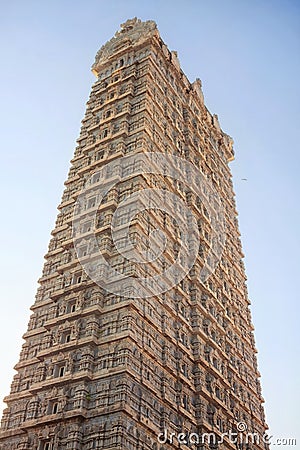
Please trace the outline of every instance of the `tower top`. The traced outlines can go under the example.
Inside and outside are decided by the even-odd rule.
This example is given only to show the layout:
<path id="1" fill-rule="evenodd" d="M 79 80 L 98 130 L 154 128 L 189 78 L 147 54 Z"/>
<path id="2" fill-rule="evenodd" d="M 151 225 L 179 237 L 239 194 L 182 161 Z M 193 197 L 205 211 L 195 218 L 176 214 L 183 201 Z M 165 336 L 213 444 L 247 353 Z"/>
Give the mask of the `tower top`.
<path id="1" fill-rule="evenodd" d="M 97 67 L 107 61 L 112 57 L 113 57 L 126 46 L 131 45 L 137 45 L 142 43 L 151 37 L 155 36 L 159 37 L 159 33 L 155 21 L 149 20 L 144 22 L 136 17 L 128 20 L 120 25 L 120 29 L 115 33 L 114 37 L 101 47 L 97 53 L 92 68 L 93 73 L 97 74 Z"/>

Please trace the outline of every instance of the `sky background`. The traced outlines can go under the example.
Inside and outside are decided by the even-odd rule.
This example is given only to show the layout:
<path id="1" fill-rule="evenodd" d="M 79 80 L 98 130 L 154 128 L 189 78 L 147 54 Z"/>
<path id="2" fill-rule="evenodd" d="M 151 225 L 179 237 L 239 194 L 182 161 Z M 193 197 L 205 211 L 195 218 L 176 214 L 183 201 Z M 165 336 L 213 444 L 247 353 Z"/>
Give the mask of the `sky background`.
<path id="1" fill-rule="evenodd" d="M 158 1 L 76 0 L 26 1 L 2 1 L 0 18 L 1 66 L 0 76 L 1 190 L 1 264 L 0 370 L 0 399 L 8 393 L 22 344 L 21 336 L 25 332 L 47 248 L 74 148 L 85 106 L 94 78 L 90 71 L 97 50 L 109 39 L 126 19 L 136 16 L 144 20 L 151 19 L 156 21 L 163 39 L 171 50 L 177 50 L 182 69 L 192 82 L 198 76 L 202 81 L 206 105 L 212 113 L 217 113 L 223 130 L 234 138 L 236 158 L 231 164 L 248 279 L 248 286 L 258 351 L 258 358 L 267 419 L 272 434 L 279 438 L 296 438 L 299 427 L 299 217 L 300 69 L 300 2 L 295 0 Z"/>

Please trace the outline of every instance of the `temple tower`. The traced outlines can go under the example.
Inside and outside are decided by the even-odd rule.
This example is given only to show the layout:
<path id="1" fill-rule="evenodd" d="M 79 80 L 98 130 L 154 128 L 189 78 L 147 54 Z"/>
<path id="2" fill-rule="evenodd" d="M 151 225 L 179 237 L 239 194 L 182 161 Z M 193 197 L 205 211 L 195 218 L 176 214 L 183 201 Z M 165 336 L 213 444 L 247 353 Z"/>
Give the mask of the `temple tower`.
<path id="1" fill-rule="evenodd" d="M 93 85 L 51 238 L 24 342 L 1 423 L 0 448 L 8 450 L 27 449 L 43 450 L 66 449 L 148 450 L 198 448 L 236 449 L 237 445 L 221 433 L 244 431 L 253 432 L 262 437 L 266 429 L 244 266 L 229 163 L 233 158 L 233 141 L 220 127 L 217 116 L 211 114 L 205 106 L 200 80 L 191 83 L 181 70 L 176 52 L 167 50 L 154 22 L 132 19 L 123 24 L 115 36 L 100 49 L 92 69 L 98 80 Z M 185 443 L 177 441 L 178 433 L 213 433 L 220 438 L 219 442 Z M 240 448 L 268 448 L 260 441 Z"/>

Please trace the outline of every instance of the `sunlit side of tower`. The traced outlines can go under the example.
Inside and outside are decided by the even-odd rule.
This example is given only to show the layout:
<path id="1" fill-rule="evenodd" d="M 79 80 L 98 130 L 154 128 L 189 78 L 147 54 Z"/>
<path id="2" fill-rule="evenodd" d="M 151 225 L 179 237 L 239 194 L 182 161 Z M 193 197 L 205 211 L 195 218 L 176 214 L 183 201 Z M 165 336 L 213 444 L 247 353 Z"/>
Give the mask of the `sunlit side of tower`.
<path id="1" fill-rule="evenodd" d="M 160 433 L 215 433 L 218 437 L 229 430 L 236 431 L 239 423 L 245 423 L 248 431 L 263 437 L 266 428 L 253 333 L 231 176 L 228 164 L 233 158 L 232 140 L 220 127 L 217 116 L 210 113 L 205 106 L 200 79 L 191 84 L 180 68 L 176 52 L 170 52 L 162 40 L 154 22 L 134 19 L 126 22 L 111 40 L 100 49 L 92 69 L 97 78 L 92 88 L 81 130 L 59 208 L 59 212 L 50 242 L 39 287 L 14 377 L 1 424 L 0 449 L 11 450 L 23 449 L 48 450 L 60 449 L 155 450 L 190 447 L 176 441 L 160 444 L 157 438 Z M 88 237 L 90 232 L 94 232 L 100 250 L 111 266 L 127 277 L 146 277 L 177 260 L 180 243 L 180 230 L 171 215 L 161 210 L 141 211 L 129 227 L 131 243 L 146 252 L 150 234 L 157 229 L 167 230 L 169 240 L 164 255 L 157 263 L 138 265 L 118 253 L 110 228 L 112 218 L 119 204 L 135 193 L 155 187 L 171 191 L 187 204 L 196 219 L 200 238 L 199 251 L 193 268 L 171 289 L 158 295 L 136 298 L 131 284 L 126 285 L 121 296 L 106 290 L 87 275 L 81 264 L 91 253 Z M 154 152 L 178 156 L 188 161 L 207 179 L 221 200 L 226 220 L 226 242 L 216 269 L 205 281 L 201 281 L 200 274 L 212 243 L 212 225 L 206 205 L 189 187 L 185 179 L 173 181 L 163 173 L 154 175 L 148 173 L 137 175 L 129 166 L 127 175 L 107 193 L 100 206 L 91 192 L 86 209 L 97 209 L 97 221 L 93 223 L 87 219 L 82 226 L 82 237 L 75 252 L 72 228 L 76 200 L 88 181 L 98 186 L 97 171 L 114 160 L 116 168 L 123 157 L 145 152 Z M 225 436 L 224 442 L 213 448 L 236 449 L 236 445 Z M 129 217 L 118 215 L 116 221 L 117 228 L 125 225 Z M 267 448 L 261 440 L 247 447 L 260 449 Z M 205 450 L 213 447 L 206 442 L 193 448 Z"/>

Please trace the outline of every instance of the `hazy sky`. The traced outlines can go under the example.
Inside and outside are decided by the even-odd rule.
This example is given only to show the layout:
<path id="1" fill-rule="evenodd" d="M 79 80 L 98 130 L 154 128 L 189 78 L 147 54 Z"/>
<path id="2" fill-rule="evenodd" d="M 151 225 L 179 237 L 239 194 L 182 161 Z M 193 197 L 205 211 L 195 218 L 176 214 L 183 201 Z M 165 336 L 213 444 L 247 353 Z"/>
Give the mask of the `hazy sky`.
<path id="1" fill-rule="evenodd" d="M 234 138 L 236 158 L 231 165 L 233 175 L 249 288 L 267 418 L 272 434 L 279 438 L 296 437 L 299 424 L 299 390 L 297 384 L 299 377 L 299 218 L 300 68 L 300 2 L 296 0 L 160 1 L 72 0 L 26 1 L 2 0 L 0 22 L 1 62 L 0 80 L 1 100 L 1 214 L 1 278 L 2 312 L 0 320 L 1 349 L 0 398 L 8 393 L 22 342 L 21 336 L 26 331 L 30 306 L 33 302 L 56 213 L 56 207 L 59 203 L 89 92 L 94 79 L 89 69 L 99 47 L 109 39 L 127 18 L 155 19 L 162 37 L 170 49 L 177 50 L 182 68 L 192 82 L 197 76 L 202 80 L 206 104 L 212 113 L 217 113 L 223 130 Z"/>

